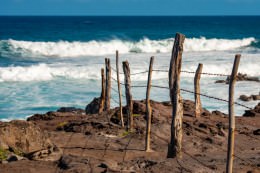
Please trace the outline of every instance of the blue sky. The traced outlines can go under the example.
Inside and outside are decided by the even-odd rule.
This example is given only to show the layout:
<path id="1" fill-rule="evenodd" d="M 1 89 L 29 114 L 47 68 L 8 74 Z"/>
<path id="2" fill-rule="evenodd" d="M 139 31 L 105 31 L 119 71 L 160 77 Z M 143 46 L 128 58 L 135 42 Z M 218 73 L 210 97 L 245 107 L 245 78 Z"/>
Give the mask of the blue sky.
<path id="1" fill-rule="evenodd" d="M 260 15 L 260 0 L 0 0 L 0 15 Z"/>

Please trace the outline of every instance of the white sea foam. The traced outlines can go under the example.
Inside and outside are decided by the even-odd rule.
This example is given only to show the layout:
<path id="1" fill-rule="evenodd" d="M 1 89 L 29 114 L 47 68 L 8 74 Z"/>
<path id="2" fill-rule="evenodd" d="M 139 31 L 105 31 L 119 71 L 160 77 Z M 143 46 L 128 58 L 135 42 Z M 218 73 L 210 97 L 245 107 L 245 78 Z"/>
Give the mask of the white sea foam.
<path id="1" fill-rule="evenodd" d="M 160 40 L 152 40 L 145 38 L 141 40 L 136 42 L 120 40 L 118 39 L 107 41 L 96 41 L 80 42 L 76 41 L 72 42 L 65 41 L 51 42 L 43 42 L 21 41 L 9 39 L 0 41 L 0 53 L 5 54 L 13 54 L 18 55 L 24 57 L 36 57 L 40 56 L 47 57 L 69 57 L 92 56 L 97 56 L 110 54 L 114 54 L 116 50 L 120 50 L 120 53 L 127 53 L 131 52 L 140 53 L 157 53 L 159 52 L 164 53 L 171 52 L 174 40 L 173 38 L 166 39 Z M 191 51 L 212 51 L 227 50 L 231 50 L 247 46 L 256 41 L 253 37 L 241 39 L 218 39 L 214 38 L 210 39 L 206 39 L 204 36 L 200 38 L 186 38 L 184 45 L 184 50 L 188 52 Z"/>
<path id="2" fill-rule="evenodd" d="M 8 82 L 19 81 L 23 82 L 30 81 L 40 81 L 55 80 L 56 78 L 81 79 L 89 79 L 100 80 L 100 71 L 101 65 L 96 65 L 90 64 L 85 66 L 81 66 L 70 64 L 52 64 L 50 65 L 41 63 L 43 64 L 36 64 L 38 65 L 26 66 L 27 67 L 22 66 L 0 67 L 0 82 Z M 232 63 L 226 63 L 224 64 L 206 64 L 203 68 L 203 72 L 207 73 L 217 73 L 230 74 L 232 67 Z M 260 76 L 260 65 L 250 62 L 243 61 L 239 68 L 239 72 L 245 73 L 251 76 Z M 153 80 L 168 79 L 168 73 L 162 72 L 153 72 Z M 136 81 L 147 81 L 147 73 L 142 73 L 140 74 L 131 76 L 131 80 Z M 195 71 L 197 67 L 194 63 L 192 64 L 187 64 L 183 65 L 183 71 Z M 145 69 L 132 69 L 130 73 L 137 73 L 142 72 L 147 70 Z M 194 77 L 194 74 L 186 73 L 181 73 L 182 77 Z M 211 78 L 216 76 L 203 75 L 203 78 Z M 112 75 L 116 79 L 116 73 L 113 72 Z M 125 77 L 121 74 L 121 80 Z"/>
<path id="3" fill-rule="evenodd" d="M 76 79 L 81 78 L 94 79 L 98 79 L 99 75 L 96 71 L 93 71 L 92 67 L 84 67 L 78 66 L 80 67 L 68 66 L 66 67 L 52 66 L 45 64 L 37 64 L 39 65 L 34 65 L 26 67 L 19 66 L 11 67 L 1 67 L 0 70 L 0 80 L 1 82 L 10 81 L 24 81 L 22 82 L 31 81 L 42 81 L 51 80 L 58 77 L 72 78 Z"/>

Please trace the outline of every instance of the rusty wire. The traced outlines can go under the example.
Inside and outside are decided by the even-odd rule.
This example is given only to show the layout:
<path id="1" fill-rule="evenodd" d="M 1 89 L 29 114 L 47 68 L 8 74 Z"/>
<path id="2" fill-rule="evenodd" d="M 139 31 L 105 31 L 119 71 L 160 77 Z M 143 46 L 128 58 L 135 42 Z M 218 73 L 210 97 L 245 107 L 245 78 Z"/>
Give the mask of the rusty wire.
<path id="1" fill-rule="evenodd" d="M 223 76 L 227 77 L 231 75 L 223 74 L 211 73 L 205 72 L 201 72 L 203 73 L 197 73 L 200 74 L 214 76 Z M 183 70 L 180 72 L 185 73 L 194 74 L 197 72 L 193 71 L 189 71 Z M 156 69 L 152 71 L 159 72 L 170 72 L 167 70 Z"/>

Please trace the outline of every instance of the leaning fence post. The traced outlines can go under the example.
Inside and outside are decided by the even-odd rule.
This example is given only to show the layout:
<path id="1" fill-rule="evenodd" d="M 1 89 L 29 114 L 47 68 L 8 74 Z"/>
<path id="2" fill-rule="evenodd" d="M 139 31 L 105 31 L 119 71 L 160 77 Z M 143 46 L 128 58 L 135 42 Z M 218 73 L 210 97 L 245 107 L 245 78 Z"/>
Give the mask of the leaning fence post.
<path id="1" fill-rule="evenodd" d="M 183 44 L 185 39 L 185 35 L 178 33 L 176 33 L 175 38 L 171 59 L 169 71 L 169 82 L 170 96 L 172 104 L 172 113 L 171 132 L 171 136 L 170 143 L 168 147 L 168 153 L 167 157 L 169 158 L 173 158 L 176 156 L 180 158 L 182 157 L 181 151 L 182 133 L 182 126 L 183 108 L 183 104 L 182 99 L 180 95 L 180 80 L 181 64 L 182 60 Z"/>
<path id="2" fill-rule="evenodd" d="M 150 104 L 150 96 L 151 82 L 153 66 L 154 57 L 151 57 L 150 59 L 150 63 L 148 77 L 147 85 L 146 100 L 146 123 L 147 121 L 146 126 L 146 137 L 145 148 L 146 152 L 150 152 L 151 151 L 150 144 L 151 125 L 151 121 L 152 111 Z"/>
<path id="3" fill-rule="evenodd" d="M 128 61 L 124 61 L 123 64 L 123 69 L 125 77 L 125 91 L 127 106 L 127 129 L 128 131 L 132 131 L 133 129 L 133 114 L 132 116 L 133 108 L 132 98 L 131 89 L 131 84 L 130 73 L 130 69 Z"/>
<path id="4" fill-rule="evenodd" d="M 122 98 L 121 87 L 120 83 L 119 68 L 119 54 L 117 50 L 116 52 L 116 62 L 117 78 L 118 91 L 119 97 L 119 103 L 120 113 L 121 123 L 122 127 L 124 127 L 124 123 L 122 109 Z"/>
<path id="5" fill-rule="evenodd" d="M 111 88 L 111 71 L 110 60 L 109 58 L 105 58 L 106 74 L 106 90 L 105 95 L 106 93 L 105 98 L 105 111 L 111 110 L 110 109 L 110 104 Z"/>
<path id="6" fill-rule="evenodd" d="M 99 113 L 103 112 L 104 108 L 105 98 L 105 79 L 104 72 L 104 68 L 102 68 L 101 71 L 101 94 L 99 108 Z"/>
<path id="7" fill-rule="evenodd" d="M 195 103 L 195 117 L 199 117 L 201 113 L 202 108 L 201 103 L 200 94 L 199 96 L 200 92 L 200 81 L 203 65 L 204 64 L 199 64 L 197 69 L 196 72 L 194 80 L 194 87 L 195 95 L 194 93 Z"/>
<path id="8" fill-rule="evenodd" d="M 234 105 L 234 85 L 235 85 L 238 68 L 241 56 L 240 54 L 237 54 L 235 57 L 234 63 L 232 71 L 230 78 L 229 87 L 229 124 L 228 143 L 227 159 L 226 172 L 228 173 L 232 173 L 233 166 L 234 152 L 234 138 L 235 124 Z"/>

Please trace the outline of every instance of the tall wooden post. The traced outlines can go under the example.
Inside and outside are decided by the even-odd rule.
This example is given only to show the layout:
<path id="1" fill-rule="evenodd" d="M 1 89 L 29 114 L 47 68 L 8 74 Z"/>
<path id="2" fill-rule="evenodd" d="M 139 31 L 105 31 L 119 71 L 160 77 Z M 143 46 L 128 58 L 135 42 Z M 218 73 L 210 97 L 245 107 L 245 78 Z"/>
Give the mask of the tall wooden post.
<path id="1" fill-rule="evenodd" d="M 146 123 L 147 121 L 146 126 L 146 137 L 145 148 L 146 152 L 151 152 L 150 142 L 151 126 L 151 122 L 152 110 L 150 104 L 150 96 L 151 82 L 153 66 L 154 58 L 155 57 L 151 57 L 150 62 L 148 77 L 147 85 L 146 100 Z"/>
<path id="2" fill-rule="evenodd" d="M 122 109 L 122 98 L 121 87 L 120 83 L 119 68 L 119 54 L 117 50 L 116 52 L 116 62 L 117 78 L 118 91 L 119 97 L 119 103 L 120 113 L 121 123 L 122 127 L 124 127 L 124 123 Z"/>
<path id="3" fill-rule="evenodd" d="M 179 158 L 183 157 L 182 156 L 181 150 L 182 144 L 182 128 L 183 108 L 183 104 L 182 99 L 180 93 L 180 79 L 181 65 L 182 59 L 183 45 L 185 38 L 184 34 L 176 33 L 175 38 L 170 65 L 169 72 L 169 82 L 170 96 L 172 104 L 172 113 L 171 132 L 171 136 L 170 143 L 168 147 L 168 153 L 167 157 L 169 158 L 173 158 L 177 156 Z"/>
<path id="4" fill-rule="evenodd" d="M 106 73 L 106 90 L 105 95 L 106 93 L 105 98 L 105 111 L 111 110 L 110 109 L 110 105 L 111 89 L 111 72 L 110 59 L 108 58 L 105 59 Z"/>
<path id="5" fill-rule="evenodd" d="M 123 69 L 125 77 L 125 91 L 127 106 L 127 130 L 129 131 L 133 131 L 133 114 L 132 116 L 133 108 L 132 98 L 131 89 L 131 84 L 130 73 L 130 69 L 128 61 L 124 61 L 123 64 Z"/>
<path id="6" fill-rule="evenodd" d="M 200 94 L 199 96 L 200 92 L 200 81 L 203 65 L 204 64 L 199 64 L 197 69 L 196 72 L 194 80 L 194 87 L 195 95 L 194 93 L 195 103 L 195 117 L 199 117 L 201 113 L 202 108 L 201 103 Z"/>
<path id="7" fill-rule="evenodd" d="M 104 108 L 105 98 L 105 81 L 104 68 L 102 68 L 101 71 L 101 91 L 100 102 L 99 109 L 99 113 L 103 112 Z"/>
<path id="8" fill-rule="evenodd" d="M 235 124 L 234 105 L 234 85 L 235 85 L 238 68 L 241 56 L 240 54 L 237 54 L 235 57 L 234 63 L 232 71 L 230 78 L 229 89 L 229 124 L 228 143 L 227 159 L 226 172 L 228 173 L 232 173 L 233 166 L 234 152 L 234 138 Z"/>

